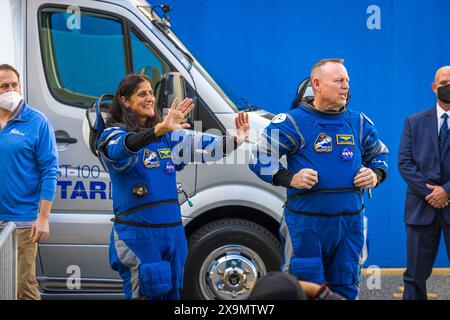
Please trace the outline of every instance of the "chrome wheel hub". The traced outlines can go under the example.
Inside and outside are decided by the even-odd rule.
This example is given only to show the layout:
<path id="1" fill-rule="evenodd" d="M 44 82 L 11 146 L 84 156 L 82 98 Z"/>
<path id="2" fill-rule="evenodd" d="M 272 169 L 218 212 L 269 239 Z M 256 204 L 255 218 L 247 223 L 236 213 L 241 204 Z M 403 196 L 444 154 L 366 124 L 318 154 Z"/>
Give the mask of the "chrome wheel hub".
<path id="1" fill-rule="evenodd" d="M 215 250 L 207 257 L 202 265 L 200 272 L 200 288 L 205 299 L 238 300 L 246 299 L 258 278 L 266 274 L 266 268 L 261 258 L 252 250 L 246 247 L 237 245 L 227 245 L 219 248 Z"/>

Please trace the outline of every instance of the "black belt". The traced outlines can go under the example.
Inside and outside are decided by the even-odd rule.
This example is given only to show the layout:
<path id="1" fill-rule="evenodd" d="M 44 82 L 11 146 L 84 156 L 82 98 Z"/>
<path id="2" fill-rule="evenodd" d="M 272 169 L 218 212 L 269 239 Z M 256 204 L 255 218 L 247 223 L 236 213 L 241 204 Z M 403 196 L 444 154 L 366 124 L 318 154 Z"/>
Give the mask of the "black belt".
<path id="1" fill-rule="evenodd" d="M 156 228 L 171 227 L 177 226 L 182 224 L 182 221 L 175 222 L 171 223 L 153 224 L 153 223 L 138 222 L 126 220 L 121 220 L 120 218 L 124 217 L 133 213 L 140 210 L 150 207 L 166 204 L 179 204 L 178 199 L 170 199 L 166 200 L 163 200 L 146 203 L 129 209 L 115 215 L 116 216 L 110 220 L 115 223 L 119 223 L 133 226 L 142 227 Z"/>
<path id="2" fill-rule="evenodd" d="M 310 212 L 300 211 L 293 209 L 286 204 L 285 203 L 285 208 L 294 213 L 299 215 L 310 216 L 332 217 L 341 216 L 351 216 L 356 215 L 364 211 L 365 208 L 363 204 L 362 208 L 356 211 L 352 212 L 345 212 L 335 213 L 329 214 L 331 213 L 314 212 Z"/>
<path id="3" fill-rule="evenodd" d="M 328 188 L 326 189 L 315 189 L 307 190 L 296 193 L 292 195 L 287 198 L 286 203 L 292 200 L 299 198 L 299 197 L 318 193 L 343 193 L 354 192 L 359 194 L 363 194 L 364 191 L 360 188 Z"/>
<path id="4" fill-rule="evenodd" d="M 115 222 L 116 223 L 124 224 L 132 226 L 141 227 L 154 228 L 158 228 L 173 227 L 178 226 L 182 224 L 182 221 L 175 222 L 171 223 L 166 223 L 156 224 L 150 223 L 138 222 L 126 220 L 116 220 L 112 219 L 111 221 Z"/>
<path id="5" fill-rule="evenodd" d="M 354 192 L 362 195 L 364 191 L 360 188 L 330 188 L 328 189 L 322 189 L 308 190 L 297 193 L 289 196 L 283 206 L 292 212 L 299 215 L 310 216 L 332 217 L 341 216 L 351 216 L 356 215 L 364 211 L 365 208 L 364 205 L 359 210 L 352 212 L 344 212 L 329 214 L 331 213 L 313 212 L 309 212 L 296 210 L 291 208 L 288 204 L 288 202 L 298 198 L 302 196 L 305 196 L 318 193 L 341 193 Z"/>

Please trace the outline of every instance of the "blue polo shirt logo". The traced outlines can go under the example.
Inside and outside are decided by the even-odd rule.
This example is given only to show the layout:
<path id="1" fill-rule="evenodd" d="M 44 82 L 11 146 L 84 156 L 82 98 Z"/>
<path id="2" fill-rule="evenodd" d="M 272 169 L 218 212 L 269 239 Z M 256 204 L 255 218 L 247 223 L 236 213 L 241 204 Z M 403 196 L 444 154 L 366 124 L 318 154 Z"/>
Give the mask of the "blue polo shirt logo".
<path id="1" fill-rule="evenodd" d="M 23 136 L 25 136 L 25 134 L 16 129 L 12 129 L 10 132 L 10 134 L 18 135 Z"/>

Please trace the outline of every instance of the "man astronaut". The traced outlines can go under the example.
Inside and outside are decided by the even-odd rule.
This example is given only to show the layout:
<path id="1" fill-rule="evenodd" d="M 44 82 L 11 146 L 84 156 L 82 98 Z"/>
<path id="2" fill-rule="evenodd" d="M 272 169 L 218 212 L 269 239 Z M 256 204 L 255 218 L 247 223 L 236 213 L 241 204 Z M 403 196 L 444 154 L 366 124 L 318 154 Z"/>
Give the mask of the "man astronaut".
<path id="1" fill-rule="evenodd" d="M 364 213 L 363 193 L 365 189 L 374 188 L 384 181 L 387 175 L 387 161 L 388 149 L 379 139 L 373 122 L 362 113 L 351 111 L 346 107 L 349 94 L 349 77 L 341 59 L 324 59 L 316 63 L 312 69 L 310 78 L 315 99 L 302 101 L 299 107 L 288 113 L 277 115 L 261 135 L 259 143 L 252 151 L 253 158 L 249 168 L 263 180 L 274 185 L 287 187 L 287 199 L 280 231 L 284 250 L 284 263 L 281 269 L 296 276 L 301 280 L 310 281 L 320 284 L 327 282 L 333 291 L 338 293 L 348 299 L 354 299 L 358 296 L 361 264 L 360 259 L 364 244 Z M 287 169 L 280 164 L 279 158 L 286 154 Z"/>

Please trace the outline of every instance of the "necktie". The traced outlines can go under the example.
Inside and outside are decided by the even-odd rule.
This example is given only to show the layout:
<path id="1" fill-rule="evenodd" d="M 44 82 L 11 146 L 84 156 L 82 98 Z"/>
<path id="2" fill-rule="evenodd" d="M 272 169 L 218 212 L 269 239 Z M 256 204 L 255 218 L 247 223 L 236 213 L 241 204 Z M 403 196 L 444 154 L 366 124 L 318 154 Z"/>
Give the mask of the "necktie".
<path id="1" fill-rule="evenodd" d="M 449 134 L 449 130 L 447 120 L 449 117 L 446 113 L 441 116 L 444 120 L 443 124 L 441 126 L 439 133 L 439 144 L 441 151 Z"/>

